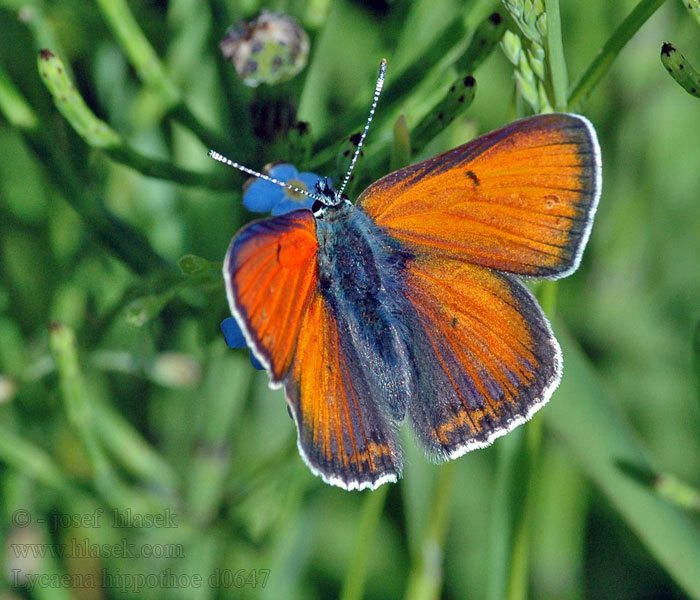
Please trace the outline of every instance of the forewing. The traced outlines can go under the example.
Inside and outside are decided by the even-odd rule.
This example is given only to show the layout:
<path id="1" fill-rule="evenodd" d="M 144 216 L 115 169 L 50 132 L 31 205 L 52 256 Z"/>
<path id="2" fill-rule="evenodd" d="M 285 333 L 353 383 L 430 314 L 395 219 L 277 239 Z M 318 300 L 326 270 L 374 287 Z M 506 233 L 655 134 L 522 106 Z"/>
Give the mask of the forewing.
<path id="1" fill-rule="evenodd" d="M 298 444 L 300 452 L 313 472 L 329 483 L 348 489 L 374 488 L 387 481 L 396 481 L 401 469 L 401 458 L 391 421 L 379 408 L 378 398 L 372 398 L 362 370 L 348 343 L 344 344 L 338 329 L 338 322 L 321 294 L 315 294 L 305 313 L 300 331 L 294 362 L 285 384 L 287 399 L 298 429 Z"/>
<path id="2" fill-rule="evenodd" d="M 302 210 L 253 223 L 242 230 L 233 240 L 224 264 L 227 291 L 231 308 L 257 357 L 267 368 L 272 384 L 284 384 L 288 403 L 298 429 L 298 443 L 300 452 L 312 471 L 329 483 L 349 489 L 373 488 L 387 481 L 395 481 L 400 473 L 401 459 L 392 424 L 370 392 L 364 371 L 348 339 L 342 345 L 337 321 L 317 288 L 317 243 L 314 219 L 310 211 Z"/>
<path id="3" fill-rule="evenodd" d="M 589 121 L 580 116 L 568 114 L 549 114 L 523 119 L 436 157 L 387 175 L 366 189 L 357 202 L 388 233 L 416 252 L 426 251 L 512 273 L 555 278 L 565 276 L 577 267 L 589 234 L 601 187 L 601 169 L 600 152 L 595 132 Z"/>
<path id="4" fill-rule="evenodd" d="M 547 401 L 561 378 L 561 354 L 546 317 L 528 290 L 517 278 L 456 260 L 419 258 L 407 263 L 406 294 L 417 314 L 413 330 L 413 345 L 415 349 L 416 394 L 409 403 L 409 414 L 416 433 L 431 454 L 439 460 L 457 457 L 472 449 L 484 446 L 526 420 Z"/>
<path id="5" fill-rule="evenodd" d="M 297 210 L 283 215 L 254 222 L 241 230 L 231 243 L 224 264 L 224 274 L 230 307 L 244 332 L 249 345 L 268 371 L 272 384 L 279 385 L 290 368 L 303 315 L 316 291 L 317 281 L 317 241 L 315 233 L 315 221 L 310 210 Z"/>

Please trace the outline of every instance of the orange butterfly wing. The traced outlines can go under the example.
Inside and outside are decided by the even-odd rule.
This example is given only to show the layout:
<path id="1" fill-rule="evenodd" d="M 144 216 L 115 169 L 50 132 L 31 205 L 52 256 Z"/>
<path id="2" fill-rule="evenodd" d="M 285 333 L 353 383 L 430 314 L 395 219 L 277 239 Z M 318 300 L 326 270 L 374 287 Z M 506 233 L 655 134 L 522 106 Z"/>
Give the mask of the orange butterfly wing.
<path id="1" fill-rule="evenodd" d="M 230 308 L 243 330 L 249 345 L 269 372 L 272 384 L 279 386 L 290 367 L 303 315 L 316 289 L 317 279 L 316 254 L 318 245 L 315 233 L 315 220 L 309 210 L 299 210 L 271 219 L 265 219 L 252 223 L 240 231 L 233 240 L 226 255 L 223 271 Z"/>
<path id="2" fill-rule="evenodd" d="M 401 453 L 395 438 L 394 428 L 381 409 L 378 400 L 369 393 L 364 373 L 356 368 L 359 363 L 351 347 L 343 346 L 339 334 L 337 320 L 321 295 L 317 294 L 311 302 L 302 324 L 295 359 L 285 389 L 299 432 L 298 444 L 300 452 L 314 473 L 320 475 L 326 482 L 348 489 L 374 488 L 388 481 L 396 481 L 401 472 Z"/>
<path id="3" fill-rule="evenodd" d="M 251 347 L 268 372 L 273 386 L 284 384 L 287 401 L 298 429 L 298 444 L 302 456 L 314 473 L 330 483 L 349 489 L 374 487 L 386 481 L 396 481 L 401 469 L 401 457 L 392 426 L 368 391 L 364 374 L 355 367 L 358 362 L 352 347 L 343 347 L 340 342 L 336 319 L 318 289 L 317 242 L 314 216 L 306 209 L 251 223 L 235 237 L 226 256 L 224 274 L 229 304 Z"/>
<path id="4" fill-rule="evenodd" d="M 531 416 L 548 399 L 561 377 L 561 354 L 547 320 L 527 288 L 509 273 L 559 278 L 575 269 L 587 239 L 600 191 L 600 154 L 594 131 L 586 119 L 572 115 L 547 115 L 522 120 L 435 158 L 388 175 L 369 187 L 360 197 L 359 207 L 407 251 L 399 279 L 392 284 L 404 313 L 395 315 L 397 328 L 406 332 L 407 355 L 412 362 L 408 413 L 418 437 L 437 459 L 454 458 L 473 448 L 484 446 Z M 230 305 L 252 349 L 266 366 L 274 385 L 284 384 L 289 406 L 297 426 L 299 450 L 312 471 L 331 483 L 349 489 L 373 488 L 385 481 L 395 481 L 401 471 L 401 457 L 394 430 L 394 417 L 372 390 L 377 390 L 376 372 L 367 369 L 364 342 L 348 336 L 348 321 L 319 290 L 316 226 L 310 211 L 298 211 L 249 225 L 234 239 L 224 265 Z M 395 265 L 386 265 L 381 272 L 390 279 Z M 356 220 L 356 233 L 371 231 Z"/>
<path id="5" fill-rule="evenodd" d="M 409 404 L 409 413 L 416 433 L 431 454 L 439 460 L 454 458 L 470 450 L 484 446 L 526 420 L 547 401 L 560 380 L 562 365 L 560 349 L 546 318 L 530 292 L 516 277 L 448 258 L 419 257 L 407 263 L 406 295 L 416 311 L 421 332 L 413 340 L 421 359 L 417 363 L 417 392 Z"/>
<path id="6" fill-rule="evenodd" d="M 601 187 L 600 152 L 594 129 L 584 117 L 567 114 L 549 114 L 523 119 L 436 157 L 387 175 L 366 189 L 359 198 L 358 205 L 388 233 L 416 252 L 429 251 L 503 271 L 529 276 L 562 277 L 576 269 L 589 234 Z"/>

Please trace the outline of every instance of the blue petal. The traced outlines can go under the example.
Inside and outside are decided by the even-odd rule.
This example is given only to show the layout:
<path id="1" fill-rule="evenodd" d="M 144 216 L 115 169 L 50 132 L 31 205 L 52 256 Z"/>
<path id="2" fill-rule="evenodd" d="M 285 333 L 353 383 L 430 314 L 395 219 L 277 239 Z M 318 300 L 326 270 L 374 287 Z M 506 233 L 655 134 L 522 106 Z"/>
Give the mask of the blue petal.
<path id="1" fill-rule="evenodd" d="M 250 360 L 252 364 L 253 367 L 257 370 L 264 370 L 264 367 L 256 357 L 254 353 L 250 350 Z"/>
<path id="2" fill-rule="evenodd" d="M 246 348 L 247 344 L 244 336 L 235 318 L 234 317 L 230 317 L 223 320 L 220 327 L 225 339 L 226 344 L 231 348 Z"/>
<path id="3" fill-rule="evenodd" d="M 309 191 L 315 193 L 315 189 L 316 183 L 323 180 L 323 178 L 311 172 L 303 172 L 298 174 L 297 179 L 305 183 Z"/>
<path id="4" fill-rule="evenodd" d="M 285 198 L 286 189 L 279 185 L 262 179 L 258 179 L 251 184 L 244 195 L 243 200 L 244 206 L 254 212 L 270 212 L 278 202 Z M 268 175 L 280 181 L 285 182 L 298 176 L 298 171 L 293 165 L 282 163 L 269 168 Z"/>
<path id="5" fill-rule="evenodd" d="M 303 208 L 311 209 L 314 199 L 304 196 L 302 200 L 297 201 L 286 197 L 278 202 L 272 207 L 271 214 L 275 216 Z"/>
<path id="6" fill-rule="evenodd" d="M 294 179 L 298 178 L 298 171 L 293 165 L 285 163 L 281 163 L 273 166 L 269 170 L 269 176 L 273 177 L 281 181 L 287 182 L 290 179 Z"/>
<path id="7" fill-rule="evenodd" d="M 230 317 L 223 320 L 220 327 L 225 339 L 227 345 L 231 348 L 239 349 L 248 347 L 244 336 L 235 318 Z M 258 370 L 264 370 L 263 366 L 255 356 L 253 352 L 249 351 L 250 360 L 253 367 Z"/>
<path id="8" fill-rule="evenodd" d="M 276 203 L 284 197 L 284 188 L 271 182 L 260 179 L 256 179 L 248 188 L 243 197 L 243 204 L 249 210 L 255 212 L 269 212 Z"/>

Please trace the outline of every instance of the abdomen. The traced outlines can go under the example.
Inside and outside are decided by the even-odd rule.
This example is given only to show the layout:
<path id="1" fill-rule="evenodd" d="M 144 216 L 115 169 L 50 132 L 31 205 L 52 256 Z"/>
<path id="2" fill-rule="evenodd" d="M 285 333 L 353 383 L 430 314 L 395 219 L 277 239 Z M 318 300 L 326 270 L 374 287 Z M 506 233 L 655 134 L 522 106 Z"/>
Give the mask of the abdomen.
<path id="1" fill-rule="evenodd" d="M 407 315 L 413 312 L 402 291 L 404 271 L 403 266 L 409 255 L 394 241 L 383 233 L 364 212 L 348 205 L 339 209 L 332 219 L 317 220 L 319 286 L 338 323 L 340 342 L 351 363 L 357 362 L 354 376 L 362 376 L 380 401 L 384 400 L 393 418 L 398 421 L 403 418 L 407 398 L 412 392 L 410 357 L 406 342 L 409 338 Z"/>

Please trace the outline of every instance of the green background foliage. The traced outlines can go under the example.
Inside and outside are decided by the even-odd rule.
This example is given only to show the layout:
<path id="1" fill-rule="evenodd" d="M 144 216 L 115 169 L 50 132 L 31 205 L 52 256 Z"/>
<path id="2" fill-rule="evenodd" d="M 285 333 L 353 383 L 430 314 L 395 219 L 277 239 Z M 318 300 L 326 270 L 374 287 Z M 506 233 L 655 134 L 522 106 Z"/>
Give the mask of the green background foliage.
<path id="1" fill-rule="evenodd" d="M 0 557 L 2 598 L 117 598 L 141 589 L 141 597 L 224 598 L 700 598 L 700 391 L 700 209 L 698 187 L 700 105 L 684 68 L 658 60 L 662 41 L 672 41 L 689 66 L 700 62 L 697 1 L 547 2 L 428 0 L 410 2 L 174 0 L 163 2 L 0 0 Z M 253 217 L 241 205 L 242 176 L 206 158 L 211 147 L 255 169 L 280 158 L 335 178 L 346 163 L 347 137 L 362 127 L 381 56 L 389 60 L 387 86 L 350 190 L 352 196 L 391 168 L 435 154 L 546 105 L 586 114 L 599 132 L 604 164 L 603 195 L 583 264 L 572 277 L 535 288 L 564 347 L 564 379 L 551 401 L 531 422 L 484 449 L 442 466 L 427 463 L 405 430 L 406 468 L 401 483 L 353 494 L 324 484 L 301 463 L 281 390 L 269 391 L 265 374 L 253 370 L 246 352 L 227 349 L 218 329 L 228 310 L 218 268 L 235 230 Z M 254 89 L 244 87 L 217 48 L 226 26 L 263 8 L 285 11 L 297 18 L 312 39 L 308 67 L 289 83 Z M 312 135 L 263 140 L 253 132 L 256 118 L 292 104 Z M 476 79 L 473 102 L 455 102 L 448 89 L 471 73 Z M 503 21 L 498 28 L 486 18 L 497 9 Z M 453 111 L 438 123 L 437 112 Z"/>

